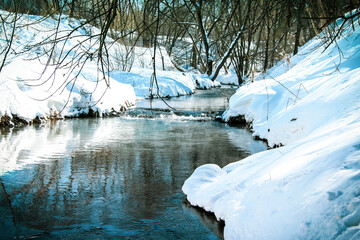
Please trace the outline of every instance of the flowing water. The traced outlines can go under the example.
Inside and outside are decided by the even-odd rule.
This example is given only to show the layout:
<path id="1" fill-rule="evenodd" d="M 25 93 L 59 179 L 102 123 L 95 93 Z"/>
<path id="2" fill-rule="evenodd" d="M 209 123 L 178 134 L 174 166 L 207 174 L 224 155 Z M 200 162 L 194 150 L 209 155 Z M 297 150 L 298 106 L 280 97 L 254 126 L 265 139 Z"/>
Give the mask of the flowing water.
<path id="1" fill-rule="evenodd" d="M 175 98 L 167 102 L 177 110 L 169 111 L 161 100 L 153 101 L 153 111 L 147 109 L 150 103 L 146 101 L 138 103 L 139 107 L 120 117 L 66 120 L 46 124 L 42 126 L 30 126 L 9 130 L 2 130 L 0 137 L 0 239 L 28 238 L 51 239 L 214 239 L 221 238 L 222 224 L 216 221 L 212 215 L 190 206 L 181 190 L 182 184 L 198 166 L 208 163 L 215 163 L 222 167 L 229 163 L 266 149 L 266 144 L 254 140 L 247 130 L 228 126 L 222 123 L 213 121 L 216 114 L 226 108 L 227 98 L 234 90 L 229 88 L 201 91 L 191 96 Z"/>

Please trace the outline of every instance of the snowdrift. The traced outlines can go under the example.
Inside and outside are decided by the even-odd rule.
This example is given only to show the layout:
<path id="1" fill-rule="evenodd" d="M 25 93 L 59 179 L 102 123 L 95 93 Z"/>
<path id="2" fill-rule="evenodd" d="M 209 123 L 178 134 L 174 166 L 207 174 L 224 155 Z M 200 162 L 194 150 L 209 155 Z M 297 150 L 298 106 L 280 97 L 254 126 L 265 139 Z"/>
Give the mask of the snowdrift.
<path id="1" fill-rule="evenodd" d="M 131 71 L 133 72 L 124 72 L 115 70 L 111 72 L 111 77 L 115 79 L 119 82 L 128 84 L 134 87 L 135 93 L 138 99 L 145 98 L 149 98 L 151 94 L 153 97 L 157 97 L 157 93 L 162 97 L 172 97 L 177 96 L 188 95 L 194 93 L 196 89 L 208 89 L 216 87 L 220 87 L 222 85 L 217 81 L 212 81 L 209 77 L 190 73 L 184 73 L 177 71 L 160 71 L 162 70 L 156 72 L 157 78 L 157 86 L 154 80 L 153 87 L 153 92 L 149 91 L 150 81 L 152 77 L 153 71 L 149 69 L 142 69 L 138 68 Z"/>
<path id="2" fill-rule="evenodd" d="M 225 220 L 224 239 L 360 239 L 360 29 L 358 19 L 354 25 L 347 23 L 347 27 L 340 38 L 325 50 L 322 44 L 321 35 L 307 43 L 298 54 L 290 59 L 290 64 L 284 61 L 269 71 L 265 79 L 258 79 L 253 83 L 243 86 L 231 97 L 228 110 L 223 115 L 224 120 L 228 120 L 232 117 L 243 115 L 247 121 L 252 123 L 253 135 L 267 140 L 270 146 L 284 146 L 256 154 L 222 168 L 212 164 L 199 167 L 183 185 L 183 190 L 191 204 L 199 206 L 208 211 L 214 212 L 217 218 Z"/>

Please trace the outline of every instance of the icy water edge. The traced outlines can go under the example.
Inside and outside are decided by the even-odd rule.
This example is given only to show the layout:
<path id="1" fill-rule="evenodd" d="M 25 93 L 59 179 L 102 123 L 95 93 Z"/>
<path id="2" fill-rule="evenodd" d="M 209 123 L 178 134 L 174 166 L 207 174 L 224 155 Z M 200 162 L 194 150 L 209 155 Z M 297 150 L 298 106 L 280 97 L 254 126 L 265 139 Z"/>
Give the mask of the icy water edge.
<path id="1" fill-rule="evenodd" d="M 168 103 L 178 110 L 172 112 L 163 110 L 166 106 L 160 101 L 154 101 L 151 106 L 159 111 L 148 111 L 149 102 L 145 101 L 138 104 L 139 108 L 125 116 L 110 118 L 78 119 L 54 122 L 38 127 L 30 126 L 9 131 L 3 130 L 0 135 L 0 239 L 28 238 L 50 239 L 221 239 L 222 226 L 210 215 L 190 206 L 181 190 L 182 184 L 198 166 L 208 163 L 215 163 L 222 167 L 229 163 L 266 149 L 266 144 L 254 140 L 248 130 L 229 126 L 212 120 L 213 116 L 226 109 L 227 98 L 234 90 L 226 88 L 200 91 L 196 95 L 171 99 Z"/>

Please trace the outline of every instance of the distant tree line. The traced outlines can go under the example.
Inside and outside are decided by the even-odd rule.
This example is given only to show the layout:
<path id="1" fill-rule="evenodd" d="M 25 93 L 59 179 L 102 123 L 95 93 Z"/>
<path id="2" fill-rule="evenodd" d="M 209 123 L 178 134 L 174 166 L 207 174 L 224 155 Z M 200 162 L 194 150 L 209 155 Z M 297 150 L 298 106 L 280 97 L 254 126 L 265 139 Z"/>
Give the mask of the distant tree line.
<path id="1" fill-rule="evenodd" d="M 13 13 L 23 13 L 41 15 L 48 17 L 61 14 L 65 14 L 78 19 L 83 19 L 84 24 L 89 23 L 100 28 L 102 33 L 98 36 L 100 42 L 97 54 L 103 68 L 106 62 L 106 45 L 105 38 L 109 36 L 127 46 L 129 55 L 135 46 L 156 47 L 163 46 L 172 59 L 175 66 L 182 71 L 188 68 L 196 69 L 215 80 L 222 68 L 226 72 L 232 66 L 238 76 L 240 85 L 246 78 L 251 78 L 254 72 L 265 72 L 280 60 L 298 52 L 300 46 L 325 29 L 337 18 L 342 18 L 346 21 L 353 21 L 359 14 L 360 0 L 212 0 L 208 1 L 202 0 L 79 0 L 0 0 L 0 8 Z M 329 32 L 326 41 L 334 41 L 339 33 Z M 355 10 L 349 16 L 344 15 L 351 10 Z"/>

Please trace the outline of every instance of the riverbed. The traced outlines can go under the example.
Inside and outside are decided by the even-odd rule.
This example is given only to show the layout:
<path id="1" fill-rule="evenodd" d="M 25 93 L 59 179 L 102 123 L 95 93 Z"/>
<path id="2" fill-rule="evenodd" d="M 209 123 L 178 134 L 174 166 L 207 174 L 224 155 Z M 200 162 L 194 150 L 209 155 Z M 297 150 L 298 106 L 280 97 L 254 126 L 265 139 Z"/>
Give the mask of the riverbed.
<path id="1" fill-rule="evenodd" d="M 77 119 L 52 122 L 39 126 L 29 126 L 2 131 L 0 137 L 0 227 L 1 239 L 26 238 L 57 239 L 220 239 L 223 224 L 217 222 L 211 215 L 189 205 L 181 189 L 184 182 L 198 166 L 208 163 L 215 163 L 221 167 L 267 148 L 265 143 L 255 140 L 247 129 L 230 127 L 223 123 L 215 121 L 217 116 L 227 108 L 227 100 L 235 90 L 230 87 L 199 91 L 194 95 L 176 98 L 164 102 L 160 100 L 138 102 L 138 107 L 118 117 Z"/>

